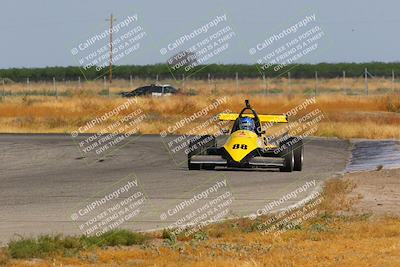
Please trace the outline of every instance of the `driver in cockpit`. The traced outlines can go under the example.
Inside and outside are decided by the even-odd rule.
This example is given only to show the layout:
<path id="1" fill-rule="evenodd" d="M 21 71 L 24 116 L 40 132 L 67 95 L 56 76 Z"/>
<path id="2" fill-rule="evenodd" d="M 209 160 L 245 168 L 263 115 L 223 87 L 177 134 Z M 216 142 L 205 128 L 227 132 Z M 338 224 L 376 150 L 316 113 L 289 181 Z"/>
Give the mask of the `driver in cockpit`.
<path id="1" fill-rule="evenodd" d="M 255 123 L 253 119 L 248 117 L 242 117 L 244 118 L 240 118 L 239 123 L 239 129 L 242 130 L 247 130 L 255 132 Z"/>

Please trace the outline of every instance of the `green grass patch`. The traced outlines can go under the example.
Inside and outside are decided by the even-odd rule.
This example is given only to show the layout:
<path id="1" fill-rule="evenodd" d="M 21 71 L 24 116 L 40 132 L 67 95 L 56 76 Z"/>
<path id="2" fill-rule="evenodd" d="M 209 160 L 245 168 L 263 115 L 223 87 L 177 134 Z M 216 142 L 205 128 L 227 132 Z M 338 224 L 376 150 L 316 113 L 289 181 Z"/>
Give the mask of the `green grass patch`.
<path id="1" fill-rule="evenodd" d="M 99 247 L 122 246 L 140 245 L 150 238 L 145 235 L 127 230 L 112 230 L 114 231 L 107 232 L 99 236 L 73 236 L 51 235 L 44 235 L 37 238 L 23 238 L 19 240 L 15 240 L 10 242 L 7 247 L 8 253 L 12 258 L 20 259 L 35 258 L 43 258 L 56 255 L 69 256 L 76 255 L 79 251 Z"/>

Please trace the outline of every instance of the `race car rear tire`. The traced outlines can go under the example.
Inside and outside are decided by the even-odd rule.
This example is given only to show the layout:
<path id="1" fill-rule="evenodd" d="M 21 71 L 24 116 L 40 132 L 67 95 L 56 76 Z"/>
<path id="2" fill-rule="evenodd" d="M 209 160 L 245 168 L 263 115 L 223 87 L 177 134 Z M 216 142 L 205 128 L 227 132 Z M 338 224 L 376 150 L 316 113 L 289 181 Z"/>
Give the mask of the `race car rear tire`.
<path id="1" fill-rule="evenodd" d="M 284 166 L 280 168 L 280 171 L 283 172 L 293 172 L 295 163 L 293 150 L 291 147 L 287 147 L 282 153 L 282 157 L 284 160 Z"/>
<path id="2" fill-rule="evenodd" d="M 293 148 L 294 158 L 294 171 L 302 171 L 304 158 L 304 148 L 302 140 L 298 140 L 294 146 Z"/>

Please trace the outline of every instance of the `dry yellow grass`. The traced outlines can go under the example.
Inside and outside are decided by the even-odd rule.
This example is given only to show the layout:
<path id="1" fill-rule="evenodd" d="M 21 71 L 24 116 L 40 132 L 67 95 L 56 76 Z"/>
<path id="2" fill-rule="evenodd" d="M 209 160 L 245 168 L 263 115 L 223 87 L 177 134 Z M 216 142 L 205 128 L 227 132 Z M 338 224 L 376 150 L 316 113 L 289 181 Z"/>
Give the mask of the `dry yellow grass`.
<path id="1" fill-rule="evenodd" d="M 227 103 L 220 106 L 216 109 L 209 116 L 227 109 L 238 112 L 243 106 L 243 99 L 248 98 L 260 113 L 282 113 L 302 102 L 305 98 L 301 93 L 314 90 L 315 81 L 302 79 L 291 81 L 290 87 L 287 78 L 268 80 L 268 90 L 281 90 L 286 93 L 291 92 L 300 94 L 281 95 L 277 94 L 267 96 L 263 95 L 265 84 L 259 79 L 248 79 L 240 80 L 237 88 L 235 80 L 213 80 L 209 82 L 202 80 L 188 80 L 184 81 L 166 80 L 161 83 L 168 83 L 181 88 L 184 93 L 197 92 L 195 96 L 180 95 L 166 98 L 141 98 L 137 105 L 133 105 L 131 109 L 141 108 L 148 117 L 141 125 L 141 133 L 149 133 L 156 134 L 162 131 L 175 122 L 200 110 L 216 99 L 227 96 Z M 101 115 L 126 101 L 117 97 L 98 96 L 99 92 L 106 89 L 101 81 L 82 82 L 80 87 L 77 82 L 57 82 L 57 89 L 60 94 L 67 92 L 73 97 L 35 96 L 22 96 L 6 97 L 0 104 L 0 132 L 7 133 L 68 133 L 83 125 L 95 117 Z M 315 108 L 319 108 L 325 113 L 325 120 L 319 124 L 318 130 L 315 134 L 321 136 L 334 136 L 342 138 L 400 138 L 400 131 L 398 126 L 400 121 L 400 94 L 368 96 L 349 96 L 337 94 L 323 94 L 318 96 Z M 342 93 L 348 89 L 363 91 L 364 79 L 347 79 L 346 83 L 339 79 L 323 79 L 318 82 L 319 91 Z M 24 84 L 6 84 L 6 90 L 15 94 L 27 92 L 44 92 L 49 93 L 54 90 L 52 83 L 32 83 L 28 85 Z M 387 79 L 371 79 L 369 86 L 370 92 L 374 94 L 385 90 L 389 91 L 398 89 L 397 83 L 393 83 Z M 128 81 L 116 80 L 110 90 L 112 94 L 154 82 L 149 80 L 133 80 L 132 87 Z M 178 133 L 183 133 L 202 122 L 201 118 L 187 127 L 181 128 Z M 99 125 L 91 129 L 92 132 L 98 131 L 105 125 Z"/>
<path id="2" fill-rule="evenodd" d="M 69 133 L 96 117 L 101 115 L 128 101 L 122 98 L 78 95 L 74 97 L 62 97 L 57 100 L 53 97 L 36 96 L 18 97 L 7 97 L 5 101 L 0 102 L 0 132 L 7 133 Z M 342 138 L 400 138 L 400 95 L 368 96 L 355 96 L 323 95 L 317 97 L 317 102 L 311 108 L 319 108 L 324 112 L 325 118 L 319 125 L 318 130 L 315 134 L 319 136 L 334 136 Z M 280 95 L 272 96 L 248 95 L 244 94 L 221 96 L 203 94 L 194 96 L 180 95 L 161 98 L 144 97 L 139 99 L 138 103 L 131 105 L 129 109 L 121 112 L 120 117 L 140 107 L 146 115 L 146 119 L 140 126 L 140 132 L 144 134 L 156 134 L 178 121 L 202 109 L 217 99 L 226 97 L 226 102 L 210 112 L 207 117 L 228 109 L 235 112 L 239 111 L 243 106 L 243 99 L 250 99 L 253 106 L 261 113 L 284 113 L 304 101 L 307 97 L 298 95 Z M 177 133 L 185 133 L 195 126 L 203 122 L 206 118 L 201 118 L 186 127 L 181 128 Z M 98 125 L 90 130 L 93 132 L 98 131 L 105 125 Z"/>

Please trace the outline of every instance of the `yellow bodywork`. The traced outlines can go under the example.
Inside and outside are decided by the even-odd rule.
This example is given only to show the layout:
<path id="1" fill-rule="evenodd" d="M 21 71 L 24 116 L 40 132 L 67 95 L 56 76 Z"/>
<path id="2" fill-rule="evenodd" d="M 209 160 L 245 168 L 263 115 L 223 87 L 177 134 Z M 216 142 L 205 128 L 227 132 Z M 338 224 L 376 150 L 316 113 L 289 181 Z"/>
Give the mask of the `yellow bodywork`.
<path id="1" fill-rule="evenodd" d="M 258 115 L 261 124 L 262 123 L 266 123 L 270 122 L 275 123 L 287 123 L 288 121 L 286 116 L 284 115 Z M 239 114 L 231 113 L 223 113 L 219 114 L 219 120 L 224 121 L 235 121 L 239 116 Z M 254 115 L 252 114 L 244 114 L 241 116 L 245 117 L 254 118 Z"/>
<path id="2" fill-rule="evenodd" d="M 229 153 L 233 160 L 239 162 L 251 152 L 256 149 L 260 146 L 259 142 L 259 138 L 256 133 L 246 130 L 239 130 L 231 134 L 231 135 L 227 141 L 224 146 L 225 150 Z"/>

